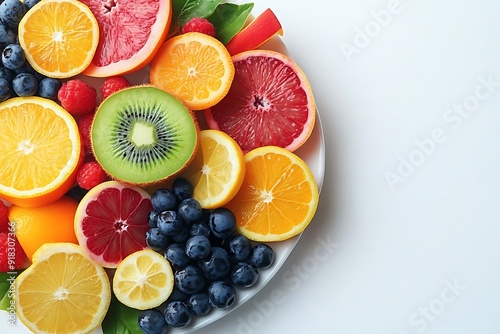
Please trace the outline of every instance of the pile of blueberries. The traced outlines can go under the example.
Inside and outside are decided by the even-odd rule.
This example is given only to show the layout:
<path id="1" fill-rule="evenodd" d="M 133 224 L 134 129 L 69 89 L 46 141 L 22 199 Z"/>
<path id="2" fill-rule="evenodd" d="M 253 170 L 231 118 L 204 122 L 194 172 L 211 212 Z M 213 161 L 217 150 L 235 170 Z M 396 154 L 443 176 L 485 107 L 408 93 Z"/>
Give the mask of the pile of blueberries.
<path id="1" fill-rule="evenodd" d="M 208 314 L 212 308 L 226 310 L 236 303 L 237 290 L 254 286 L 259 278 L 259 270 L 270 267 L 274 260 L 275 254 L 271 247 L 263 243 L 255 243 L 236 231 L 236 219 L 231 211 L 223 207 L 211 210 L 202 209 L 198 201 L 193 198 L 193 187 L 187 179 L 179 177 L 174 180 L 171 189 L 156 189 L 151 198 L 153 208 L 149 216 L 150 229 L 146 235 L 146 242 L 150 248 L 163 254 L 171 264 L 174 272 L 174 289 L 163 310 L 153 309 L 142 311 L 137 322 L 145 334 L 163 334 L 170 326 L 180 328 L 187 326 L 191 321 L 193 316 L 202 316 Z"/>
<path id="2" fill-rule="evenodd" d="M 28 10 L 32 8 L 39 0 L 6 0 L 0 0 L 0 49 L 2 49 L 0 71 L 0 102 L 16 96 L 31 96 L 35 95 L 55 100 L 57 97 L 57 93 L 62 84 L 61 79 L 49 78 L 35 71 L 26 59 L 24 49 L 19 45 L 18 34 L 18 27 L 19 23 Z"/>

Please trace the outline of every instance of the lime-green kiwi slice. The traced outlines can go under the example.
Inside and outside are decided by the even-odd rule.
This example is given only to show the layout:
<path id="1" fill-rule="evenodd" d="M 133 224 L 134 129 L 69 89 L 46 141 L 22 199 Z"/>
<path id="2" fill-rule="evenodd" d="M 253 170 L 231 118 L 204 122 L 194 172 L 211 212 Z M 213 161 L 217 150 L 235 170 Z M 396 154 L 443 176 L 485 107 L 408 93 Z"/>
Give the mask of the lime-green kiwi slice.
<path id="1" fill-rule="evenodd" d="M 94 156 L 108 174 L 115 179 L 128 183 L 145 185 L 166 179 L 183 169 L 191 160 L 197 147 L 198 126 L 191 113 L 182 103 L 170 94 L 153 86 L 144 85 L 131 87 L 117 92 L 105 99 L 98 108 L 91 129 L 91 140 Z"/>

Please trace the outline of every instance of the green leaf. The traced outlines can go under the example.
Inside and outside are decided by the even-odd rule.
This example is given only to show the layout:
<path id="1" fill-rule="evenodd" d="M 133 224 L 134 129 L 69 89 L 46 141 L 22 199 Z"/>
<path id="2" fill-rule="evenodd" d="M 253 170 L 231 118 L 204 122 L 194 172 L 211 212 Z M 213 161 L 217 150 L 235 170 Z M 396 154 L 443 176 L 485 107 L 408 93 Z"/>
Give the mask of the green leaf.
<path id="1" fill-rule="evenodd" d="M 107 313 L 102 323 L 103 334 L 143 334 L 143 332 L 140 328 L 138 324 L 138 318 L 141 312 L 140 310 L 133 309 L 122 304 L 113 296 Z"/>
<path id="2" fill-rule="evenodd" d="M 178 23 L 181 27 L 191 19 L 195 17 L 203 18 L 207 18 L 213 14 L 217 7 L 223 0 L 187 0 L 185 3 L 178 16 Z"/>
<path id="3" fill-rule="evenodd" d="M 227 44 L 242 28 L 247 20 L 254 6 L 254 3 L 249 3 L 240 5 L 229 3 L 223 3 L 218 6 L 213 14 L 208 19 L 214 26 L 217 32 L 217 37 L 223 44 Z"/>
<path id="4" fill-rule="evenodd" d="M 172 19 L 171 23 L 170 30 L 171 33 L 175 31 L 178 27 L 178 19 L 181 12 L 183 8 L 188 0 L 172 0 Z"/>
<path id="5" fill-rule="evenodd" d="M 7 310 L 11 305 L 12 295 L 12 291 L 10 290 L 11 286 L 11 284 L 14 284 L 14 280 L 17 276 L 19 272 L 11 273 L 2 273 L 4 272 L 0 273 L 0 309 L 3 310 Z"/>

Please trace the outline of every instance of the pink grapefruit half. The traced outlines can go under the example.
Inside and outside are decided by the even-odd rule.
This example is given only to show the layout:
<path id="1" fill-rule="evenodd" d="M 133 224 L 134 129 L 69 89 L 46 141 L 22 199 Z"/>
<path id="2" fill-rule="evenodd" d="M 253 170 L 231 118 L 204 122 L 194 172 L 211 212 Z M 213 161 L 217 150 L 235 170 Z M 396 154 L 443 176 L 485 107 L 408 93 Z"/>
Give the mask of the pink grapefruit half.
<path id="1" fill-rule="evenodd" d="M 245 153 L 262 146 L 278 146 L 293 152 L 303 144 L 309 137 L 314 127 L 316 111 L 315 103 L 312 91 L 306 75 L 292 59 L 282 53 L 266 50 L 250 50 L 238 54 L 232 57 L 235 68 L 235 75 L 230 90 L 223 100 L 204 112 L 208 127 L 226 132 L 237 142 Z"/>
<path id="2" fill-rule="evenodd" d="M 91 189 L 79 203 L 75 216 L 75 233 L 79 243 L 82 247 L 95 262 L 106 268 L 116 268 L 122 259 L 136 251 L 146 248 L 146 232 L 149 228 L 148 216 L 152 208 L 150 195 L 144 189 L 125 185 L 117 181 L 107 181 Z"/>
<path id="3" fill-rule="evenodd" d="M 99 43 L 91 64 L 84 70 L 83 74 L 94 77 L 106 77 L 126 74 L 140 69 L 147 65 L 159 49 L 166 37 L 170 27 L 172 13 L 171 8 L 171 0 L 79 0 L 89 7 L 96 18 L 99 26 Z"/>

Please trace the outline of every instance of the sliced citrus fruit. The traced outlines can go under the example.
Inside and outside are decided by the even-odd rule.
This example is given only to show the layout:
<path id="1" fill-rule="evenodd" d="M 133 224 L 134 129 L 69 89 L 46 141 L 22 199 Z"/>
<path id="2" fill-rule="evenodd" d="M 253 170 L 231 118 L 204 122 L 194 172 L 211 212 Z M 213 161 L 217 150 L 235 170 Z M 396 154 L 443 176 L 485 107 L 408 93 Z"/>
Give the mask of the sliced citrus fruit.
<path id="1" fill-rule="evenodd" d="M 19 42 L 25 52 L 27 60 L 37 72 L 50 77 L 67 78 L 81 73 L 90 63 L 96 51 L 99 38 L 99 26 L 93 14 L 86 5 L 76 0 L 44 0 L 32 7 L 21 20 L 19 24 Z"/>
<path id="2" fill-rule="evenodd" d="M 141 188 L 128 186 L 116 181 L 107 181 L 92 188 L 83 198 L 80 202 L 75 215 L 74 228 L 79 243 L 82 247 L 95 262 L 107 268 L 116 268 L 125 257 L 136 251 L 146 248 L 146 232 L 149 228 L 148 217 L 149 213 L 152 209 L 150 195 Z"/>
<path id="3" fill-rule="evenodd" d="M 32 208 L 21 207 L 16 205 L 10 206 L 8 213 L 9 221 L 15 224 L 15 232 L 21 246 L 30 260 L 35 251 L 42 245 L 46 243 L 61 242 L 65 242 L 78 243 L 74 230 L 74 216 L 79 202 L 68 196 L 64 196 L 54 202 L 43 206 Z"/>
<path id="4" fill-rule="evenodd" d="M 20 206 L 41 206 L 54 201 L 63 196 L 74 184 L 76 177 L 76 170 L 82 160 L 82 147 L 77 125 L 74 119 L 69 113 L 56 103 L 50 100 L 38 97 L 18 97 L 2 102 L 0 108 L 0 197 Z"/>
<path id="5" fill-rule="evenodd" d="M 308 166 L 301 158 L 285 149 L 275 146 L 265 146 L 251 151 L 245 155 L 246 168 L 244 181 L 238 193 L 226 206 L 235 214 L 237 224 L 236 228 L 242 234 L 255 241 L 270 242 L 288 239 L 302 232 L 311 221 L 316 211 L 319 199 L 319 193 L 316 181 Z"/>
<path id="6" fill-rule="evenodd" d="M 200 204 L 204 208 L 209 209 L 213 209 L 224 205 L 235 196 L 242 184 L 245 172 L 245 164 L 243 154 L 239 146 L 232 138 L 222 131 L 214 130 L 202 130 L 200 133 L 200 147 L 197 152 L 194 159 L 181 174 L 189 180 L 194 187 L 194 192 L 193 196 Z"/>
<path id="7" fill-rule="evenodd" d="M 15 292 L 16 308 L 17 314 L 24 325 L 34 333 L 90 333 L 100 325 L 109 307 L 111 295 L 111 290 L 108 277 L 104 269 L 96 264 L 84 254 L 80 246 L 70 243 L 47 243 L 39 248 L 33 257 L 33 264 L 20 274 L 16 279 Z"/>
<path id="8" fill-rule="evenodd" d="M 202 110 L 216 104 L 227 94 L 234 75 L 234 67 L 229 54 L 224 45 L 216 39 L 203 33 L 191 32 L 173 37 L 166 41 L 152 61 L 150 72 L 150 83 L 174 95 L 192 110 Z"/>
<path id="9" fill-rule="evenodd" d="M 174 284 L 174 277 L 170 263 L 165 257 L 154 251 L 149 249 L 145 249 L 131 254 L 122 261 L 117 268 L 113 278 L 113 291 L 118 300 L 125 305 L 137 309 L 142 310 L 154 308 L 165 302 L 172 292 Z"/>
<path id="10" fill-rule="evenodd" d="M 84 74 L 95 77 L 106 77 L 125 74 L 139 69 L 147 65 L 157 52 L 164 41 L 169 30 L 171 19 L 171 0 L 129 0 L 125 1 L 79 0 L 90 8 L 98 22 L 100 30 L 99 44 L 96 52 L 89 66 L 85 69 Z"/>
<path id="11" fill-rule="evenodd" d="M 285 148 L 292 152 L 303 144 L 309 137 L 314 127 L 316 111 L 315 103 L 312 91 L 306 75 L 293 60 L 279 52 L 266 50 L 252 50 L 237 54 L 232 58 L 235 66 L 235 75 L 230 90 L 222 101 L 205 112 L 207 122 L 210 128 L 222 130 L 235 139 L 244 152 L 263 146 L 277 146 Z"/>

